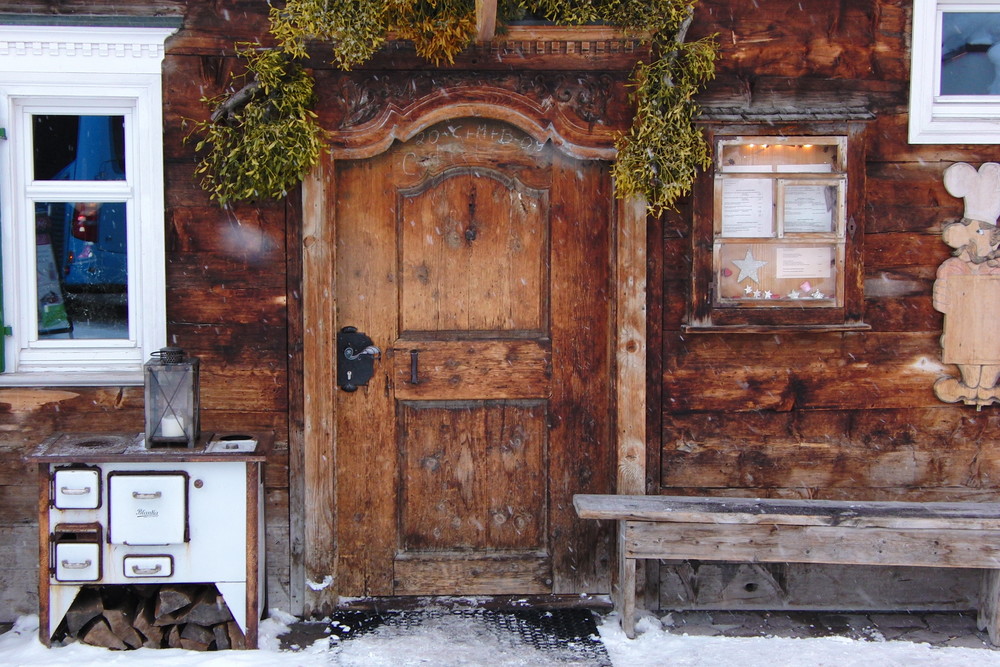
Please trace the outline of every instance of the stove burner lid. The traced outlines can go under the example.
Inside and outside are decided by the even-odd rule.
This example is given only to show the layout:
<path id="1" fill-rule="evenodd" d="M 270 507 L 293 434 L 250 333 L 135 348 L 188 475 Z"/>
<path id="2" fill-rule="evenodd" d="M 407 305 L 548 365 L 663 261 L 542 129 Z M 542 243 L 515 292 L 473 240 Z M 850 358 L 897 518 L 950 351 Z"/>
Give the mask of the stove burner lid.
<path id="1" fill-rule="evenodd" d="M 206 452 L 217 453 L 251 453 L 255 451 L 258 443 L 257 439 L 253 435 L 239 434 L 221 434 L 215 436 L 206 447 Z"/>
<path id="2" fill-rule="evenodd" d="M 122 453 L 134 442 L 136 437 L 134 434 L 130 435 L 91 433 L 62 434 L 52 444 L 52 448 L 57 448 L 62 452 L 68 455 L 82 454 L 80 455 L 95 454 Z"/>

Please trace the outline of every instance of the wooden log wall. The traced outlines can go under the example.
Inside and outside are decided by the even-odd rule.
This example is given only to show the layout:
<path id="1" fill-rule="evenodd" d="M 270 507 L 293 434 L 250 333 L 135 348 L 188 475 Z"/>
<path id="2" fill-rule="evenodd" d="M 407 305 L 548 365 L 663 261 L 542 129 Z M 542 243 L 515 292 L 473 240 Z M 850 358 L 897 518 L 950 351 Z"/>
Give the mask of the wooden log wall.
<path id="1" fill-rule="evenodd" d="M 978 164 L 997 159 L 992 146 L 919 146 L 906 143 L 911 3 L 907 0 L 775 0 L 765 3 L 701 0 L 692 31 L 697 35 L 717 33 L 721 49 L 718 76 L 703 96 L 707 115 L 738 121 L 759 120 L 764 134 L 792 118 L 841 113 L 868 114 L 864 203 L 864 320 L 872 329 L 863 333 L 682 334 L 690 285 L 690 213 L 692 201 L 651 227 L 651 340 L 653 372 L 650 406 L 657 391 L 661 409 L 649 417 L 660 437 L 659 448 L 650 447 L 648 489 L 654 493 L 882 500 L 997 500 L 1000 496 L 999 416 L 996 406 L 982 410 L 941 403 L 931 389 L 938 375 L 958 372 L 940 363 L 941 315 L 930 306 L 936 267 L 951 253 L 939 236 L 943 225 L 962 217 L 962 202 L 945 193 L 941 180 L 944 169 L 957 160 Z M 867 607 L 962 608 L 975 598 L 975 578 L 964 572 L 942 574 L 807 566 L 715 566 L 683 564 L 652 573 L 651 590 L 664 606 L 851 608 Z"/>
<path id="2" fill-rule="evenodd" d="M 169 40 L 163 68 L 167 281 L 167 342 L 201 358 L 202 432 L 267 430 L 276 434 L 275 450 L 265 466 L 265 520 L 267 524 L 267 597 L 269 606 L 288 609 L 289 582 L 288 457 L 289 363 L 294 351 L 288 337 L 288 313 L 297 294 L 287 268 L 295 263 L 299 224 L 295 194 L 286 202 L 254 202 L 223 210 L 203 193 L 194 175 L 193 144 L 183 142 L 191 127 L 184 120 L 204 118 L 208 111 L 199 99 L 223 92 L 233 65 L 233 43 L 253 39 L 266 30 L 266 4 L 252 0 L 221 0 L 214 2 L 103 0 L 3 0 L 0 12 L 48 15 L 176 16 L 184 18 L 184 27 Z M 22 457 L 53 432 L 140 432 L 143 428 L 143 387 L 0 388 L 0 622 L 12 621 L 20 614 L 37 613 L 37 527 L 34 476 Z"/>
<path id="3" fill-rule="evenodd" d="M 939 403 L 930 388 L 939 373 L 941 317 L 930 305 L 935 269 L 950 251 L 939 238 L 942 225 L 961 216 L 961 203 L 944 192 L 940 174 L 955 160 L 976 164 L 996 158 L 986 146 L 909 146 L 906 140 L 911 0 L 701 0 L 690 37 L 717 33 L 721 49 L 718 77 L 702 97 L 717 119 L 760 120 L 763 132 L 792 116 L 848 111 L 870 114 L 863 218 L 866 333 L 682 335 L 690 287 L 692 201 L 649 224 L 649 405 L 648 490 L 653 493 L 923 500 L 997 500 L 1000 469 L 997 408 L 975 409 Z M 290 574 L 288 444 L 300 430 L 300 331 L 297 193 L 284 202 L 256 202 L 223 210 L 208 200 L 193 176 L 195 158 L 182 121 L 206 116 L 200 97 L 222 93 L 234 66 L 233 43 L 263 35 L 267 5 L 257 0 L 0 0 L 0 12 L 73 15 L 182 16 L 185 27 L 168 42 L 164 69 L 169 341 L 202 357 L 204 428 L 208 430 L 274 429 L 278 444 L 266 472 L 269 606 L 288 607 Z M 21 456 L 55 431 L 141 431 L 141 387 L 54 388 L 0 388 L 0 622 L 36 611 L 36 536 L 33 476 Z M 740 565 L 708 570 L 688 564 L 653 572 L 651 591 L 667 606 L 815 606 L 824 603 L 857 573 Z M 961 606 L 972 594 L 971 576 L 944 572 L 915 592 L 911 573 L 863 577 L 869 597 L 883 606 Z M 390 51 L 378 58 L 372 67 L 416 67 L 406 52 Z"/>

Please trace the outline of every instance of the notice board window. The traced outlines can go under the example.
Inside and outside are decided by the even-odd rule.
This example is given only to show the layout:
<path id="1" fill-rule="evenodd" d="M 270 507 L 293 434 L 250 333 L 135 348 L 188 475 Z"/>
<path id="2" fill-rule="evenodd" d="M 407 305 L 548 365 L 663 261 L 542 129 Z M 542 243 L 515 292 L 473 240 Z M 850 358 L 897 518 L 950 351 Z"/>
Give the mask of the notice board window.
<path id="1" fill-rule="evenodd" d="M 852 197 L 852 169 L 861 181 L 864 174 L 852 158 L 853 143 L 847 130 L 840 134 L 802 135 L 713 134 L 714 159 L 713 171 L 695 190 L 692 302 L 686 330 L 803 328 L 838 329 L 866 328 L 860 318 L 860 231 L 856 197 Z"/>

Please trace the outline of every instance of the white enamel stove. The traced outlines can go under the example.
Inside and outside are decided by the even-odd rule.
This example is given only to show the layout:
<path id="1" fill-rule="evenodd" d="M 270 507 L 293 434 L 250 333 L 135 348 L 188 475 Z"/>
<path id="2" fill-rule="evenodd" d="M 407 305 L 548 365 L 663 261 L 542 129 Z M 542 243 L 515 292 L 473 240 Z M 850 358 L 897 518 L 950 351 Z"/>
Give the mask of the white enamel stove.
<path id="1" fill-rule="evenodd" d="M 196 447 L 147 449 L 141 435 L 95 434 L 57 434 L 41 445 L 31 459 L 39 464 L 40 492 L 40 638 L 46 645 L 83 585 L 190 583 L 214 583 L 245 634 L 248 648 L 255 648 L 264 587 L 262 466 L 271 443 L 270 435 L 220 435 Z"/>

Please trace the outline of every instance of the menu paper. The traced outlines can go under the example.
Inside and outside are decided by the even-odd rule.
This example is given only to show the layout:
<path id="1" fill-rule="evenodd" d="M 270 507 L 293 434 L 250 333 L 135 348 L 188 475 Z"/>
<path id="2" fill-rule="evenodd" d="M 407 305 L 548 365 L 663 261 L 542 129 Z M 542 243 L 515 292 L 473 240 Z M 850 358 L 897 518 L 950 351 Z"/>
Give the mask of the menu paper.
<path id="1" fill-rule="evenodd" d="M 811 247 L 807 248 L 793 247 L 778 247 L 776 257 L 776 277 L 780 279 L 793 278 L 829 278 L 831 274 L 831 247 Z"/>
<path id="2" fill-rule="evenodd" d="M 784 189 L 783 223 L 784 231 L 792 233 L 820 233 L 832 231 L 834 210 L 836 199 L 836 187 L 827 185 L 786 185 Z"/>
<path id="3" fill-rule="evenodd" d="M 722 237 L 769 237 L 773 236 L 772 214 L 773 204 L 772 179 L 742 178 L 726 179 L 723 183 L 722 210 Z"/>

